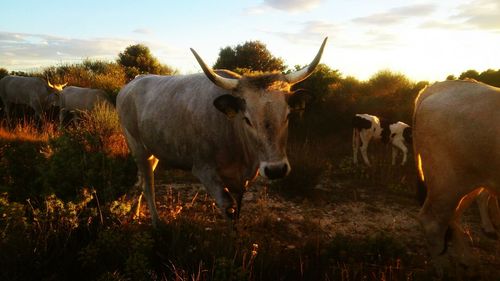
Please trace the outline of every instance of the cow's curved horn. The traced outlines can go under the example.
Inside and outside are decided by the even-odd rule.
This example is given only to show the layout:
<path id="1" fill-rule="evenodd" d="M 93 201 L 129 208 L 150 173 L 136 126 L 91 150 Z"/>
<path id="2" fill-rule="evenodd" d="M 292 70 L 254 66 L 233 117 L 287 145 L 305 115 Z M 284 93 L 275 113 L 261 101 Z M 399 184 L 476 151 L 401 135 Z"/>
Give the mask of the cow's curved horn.
<path id="1" fill-rule="evenodd" d="M 53 83 L 52 85 L 49 79 L 47 79 L 48 86 L 52 88 L 54 88 L 54 87 Z"/>
<path id="2" fill-rule="evenodd" d="M 214 72 L 212 68 L 208 67 L 194 49 L 190 48 L 191 51 L 195 57 L 207 77 L 215 84 L 220 87 L 228 90 L 232 90 L 236 88 L 238 83 L 238 79 L 225 78 L 225 77 L 220 76 Z"/>
<path id="3" fill-rule="evenodd" d="M 328 38 L 326 36 L 317 54 L 311 63 L 307 66 L 297 71 L 285 75 L 285 78 L 289 83 L 294 84 L 299 82 L 305 79 L 312 74 L 314 70 L 317 66 L 318 65 L 322 55 L 325 46 Z"/>

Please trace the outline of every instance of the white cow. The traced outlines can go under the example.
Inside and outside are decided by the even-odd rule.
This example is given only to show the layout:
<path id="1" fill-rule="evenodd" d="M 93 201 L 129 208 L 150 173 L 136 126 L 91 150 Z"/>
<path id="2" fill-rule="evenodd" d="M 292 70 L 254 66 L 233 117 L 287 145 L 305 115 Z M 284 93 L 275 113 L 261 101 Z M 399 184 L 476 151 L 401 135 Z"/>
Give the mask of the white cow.
<path id="1" fill-rule="evenodd" d="M 464 209 L 483 187 L 496 196 L 500 191 L 500 124 L 500 89 L 473 81 L 447 81 L 434 84 L 421 91 L 416 100 L 413 121 L 413 139 L 416 162 L 419 168 L 420 190 L 424 191 L 425 202 L 418 216 L 427 240 L 430 253 L 439 272 L 442 273 L 447 258 L 445 254 L 449 252 L 470 275 L 477 273 L 478 262 L 473 258 L 470 247 L 464 239 L 459 220 Z M 452 240 L 453 252 L 447 251 L 447 239 Z"/>
<path id="2" fill-rule="evenodd" d="M 240 212 L 243 193 L 258 173 L 270 179 L 282 178 L 291 171 L 286 152 L 289 106 L 287 102 L 292 93 L 290 89 L 292 85 L 306 79 L 314 70 L 318 64 L 326 43 L 326 38 L 312 63 L 299 71 L 287 74 L 273 73 L 240 76 L 228 71 L 215 71 L 206 65 L 196 52 L 192 50 L 204 73 L 170 76 L 147 75 L 137 77 L 121 89 L 117 97 L 117 109 L 122 127 L 129 147 L 138 167 L 138 183 L 143 189 L 147 201 L 153 224 L 157 224 L 159 218 L 155 206 L 154 183 L 154 170 L 158 161 L 164 162 L 166 166 L 190 170 L 204 185 L 222 211 L 230 218 L 237 218 Z"/>
<path id="3" fill-rule="evenodd" d="M 60 111 L 59 115 L 60 125 L 62 126 L 65 119 L 68 114 L 72 114 L 72 119 L 76 117 L 83 112 L 89 111 L 93 110 L 96 105 L 100 103 L 105 103 L 111 105 L 111 104 L 104 90 L 98 89 L 85 88 L 73 86 L 69 86 L 64 89 L 60 94 L 59 101 Z"/>
<path id="4" fill-rule="evenodd" d="M 392 146 L 392 165 L 395 165 L 398 150 L 402 151 L 403 157 L 401 165 L 405 164 L 407 160 L 407 154 L 408 150 L 406 144 L 411 143 L 411 127 L 403 122 L 390 122 L 373 115 L 365 114 L 356 114 L 353 118 L 352 122 L 353 128 L 353 138 L 352 142 L 353 148 L 353 161 L 356 165 L 358 161 L 358 150 L 360 150 L 365 164 L 369 166 L 371 165 L 367 154 L 367 149 L 369 144 L 372 139 L 376 140 L 380 140 L 384 143 L 390 143 Z"/>

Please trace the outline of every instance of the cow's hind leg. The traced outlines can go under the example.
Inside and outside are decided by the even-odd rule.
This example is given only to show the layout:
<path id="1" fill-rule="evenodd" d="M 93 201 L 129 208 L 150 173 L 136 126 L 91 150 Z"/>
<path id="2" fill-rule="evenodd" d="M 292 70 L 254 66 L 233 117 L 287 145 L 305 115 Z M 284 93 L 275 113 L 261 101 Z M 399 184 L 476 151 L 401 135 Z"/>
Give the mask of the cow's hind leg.
<path id="1" fill-rule="evenodd" d="M 480 214 L 481 224 L 482 229 L 485 234 L 489 237 L 493 239 L 497 239 L 497 234 L 494 226 L 492 221 L 492 217 L 490 217 L 489 209 L 494 209 L 494 206 L 496 198 L 490 195 L 488 191 L 483 188 L 478 195 L 476 201 L 478 205 Z M 490 207 L 490 204 L 494 205 Z M 491 215 L 494 215 L 493 211 Z"/>
<path id="2" fill-rule="evenodd" d="M 439 277 L 443 277 L 444 271 L 448 264 L 448 256 L 446 255 L 447 249 L 447 244 L 448 220 L 441 216 L 438 216 L 433 210 L 432 206 L 426 202 L 420 212 L 418 217 L 423 229 L 430 255 L 435 269 Z"/>
<path id="3" fill-rule="evenodd" d="M 428 193 L 426 200 L 418 216 L 420 222 L 424 231 L 429 251 L 435 268 L 439 277 L 443 277 L 445 269 L 449 267 L 448 246 L 448 241 L 451 237 L 454 242 L 454 247 L 457 243 L 461 246 L 461 242 L 458 240 L 463 234 L 456 228 L 454 223 L 457 216 L 455 212 L 461 198 L 459 194 L 449 192 L 447 187 L 455 185 L 449 185 L 441 177 L 439 181 L 433 184 L 429 184 Z M 448 196 L 441 196 L 445 191 Z"/>
<path id="4" fill-rule="evenodd" d="M 367 166 L 371 166 L 367 153 L 368 145 L 371 139 L 371 132 L 367 130 L 364 130 L 359 133 L 361 142 L 361 149 L 360 147 L 361 154 L 365 163 Z"/>
<path id="5" fill-rule="evenodd" d="M 145 196 L 152 221 L 152 225 L 156 227 L 159 220 L 159 218 L 155 204 L 154 177 L 154 170 L 159 160 L 150 154 L 152 153 L 147 152 L 142 144 L 135 139 L 125 128 L 124 133 L 126 137 L 129 147 L 137 165 L 138 171 L 138 180 L 136 184 L 141 186 L 141 189 Z M 140 201 L 142 196 L 140 196 L 137 205 L 137 209 L 141 208 L 140 207 Z"/>
<path id="6" fill-rule="evenodd" d="M 481 191 L 483 189 L 477 189 L 464 196 L 461 200 L 455 212 L 455 216 L 453 220 L 450 224 L 452 231 L 452 245 L 453 245 L 451 253 L 453 257 L 458 263 L 460 266 L 458 269 L 464 272 L 467 278 L 477 278 L 479 273 L 479 265 L 478 260 L 474 256 L 470 244 L 466 238 L 465 240 L 465 233 L 460 224 L 460 219 L 464 211 L 470 206 L 473 201 Z"/>
<path id="7" fill-rule="evenodd" d="M 488 203 L 489 211 L 489 217 L 496 229 L 500 231 L 500 208 L 499 203 L 498 196 L 491 194 L 490 194 Z"/>
<path id="8" fill-rule="evenodd" d="M 394 165 L 395 165 L 398 152 L 398 151 L 394 146 L 391 148 L 392 152 L 392 159 L 391 164 Z"/>
<path id="9" fill-rule="evenodd" d="M 396 161 L 394 154 L 398 152 L 394 150 L 394 147 L 396 147 L 400 149 L 403 155 L 403 159 L 402 160 L 401 165 L 404 165 L 405 164 L 407 160 L 407 156 L 408 150 L 406 146 L 403 142 L 402 140 L 397 140 L 393 142 L 393 160 L 392 165 L 395 165 L 395 159 Z"/>
<path id="10" fill-rule="evenodd" d="M 473 277 L 477 275 L 478 263 L 474 258 L 469 244 L 468 244 L 463 231 L 459 223 L 463 210 L 469 206 L 471 201 L 476 195 L 475 191 L 461 198 L 460 194 L 451 192 L 443 186 L 435 185 L 430 187 L 430 193 L 419 215 L 419 218 L 422 224 L 432 258 L 439 276 L 443 276 L 443 270 L 448 263 L 447 253 L 461 266 L 458 268 L 464 270 L 468 277 Z M 448 181 L 447 187 L 452 187 L 459 186 L 460 181 Z M 448 240 L 450 240 L 452 248 L 448 249 Z M 442 192 L 447 192 L 447 196 L 442 196 Z"/>
<path id="11" fill-rule="evenodd" d="M 357 164 L 358 160 L 358 152 L 360 145 L 360 140 L 359 131 L 355 128 L 354 127 L 353 132 L 352 146 L 353 152 L 353 163 L 356 164 Z"/>

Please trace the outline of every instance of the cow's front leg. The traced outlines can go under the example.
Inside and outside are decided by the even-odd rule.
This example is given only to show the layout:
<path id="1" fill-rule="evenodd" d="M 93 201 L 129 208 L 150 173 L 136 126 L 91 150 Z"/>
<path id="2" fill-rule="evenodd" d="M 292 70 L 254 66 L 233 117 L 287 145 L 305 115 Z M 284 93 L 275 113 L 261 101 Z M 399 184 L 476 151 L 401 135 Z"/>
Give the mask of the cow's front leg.
<path id="1" fill-rule="evenodd" d="M 238 216 L 240 205 L 241 200 L 239 198 L 239 194 L 235 197 L 221 179 L 214 168 L 205 166 L 206 167 L 193 167 L 192 172 L 200 181 L 205 187 L 207 191 L 215 200 L 217 205 L 222 212 L 230 219 L 236 219 Z"/>

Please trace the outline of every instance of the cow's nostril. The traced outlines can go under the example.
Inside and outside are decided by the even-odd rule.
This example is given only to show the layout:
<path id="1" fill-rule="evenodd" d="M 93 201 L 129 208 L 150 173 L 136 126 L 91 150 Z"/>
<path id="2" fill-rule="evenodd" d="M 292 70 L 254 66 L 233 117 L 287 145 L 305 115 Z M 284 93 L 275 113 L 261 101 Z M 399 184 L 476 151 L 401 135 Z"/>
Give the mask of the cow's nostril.
<path id="1" fill-rule="evenodd" d="M 269 167 L 266 166 L 264 169 L 265 176 L 268 177 L 269 177 L 270 173 L 270 171 Z"/>
<path id="2" fill-rule="evenodd" d="M 289 164 L 285 163 L 281 165 L 266 166 L 264 169 L 265 176 L 270 179 L 276 179 L 285 177 L 288 171 L 288 165 Z"/>
<path id="3" fill-rule="evenodd" d="M 288 165 L 289 164 L 285 163 L 282 168 L 281 173 L 282 171 L 283 176 L 285 176 L 288 170 Z"/>

